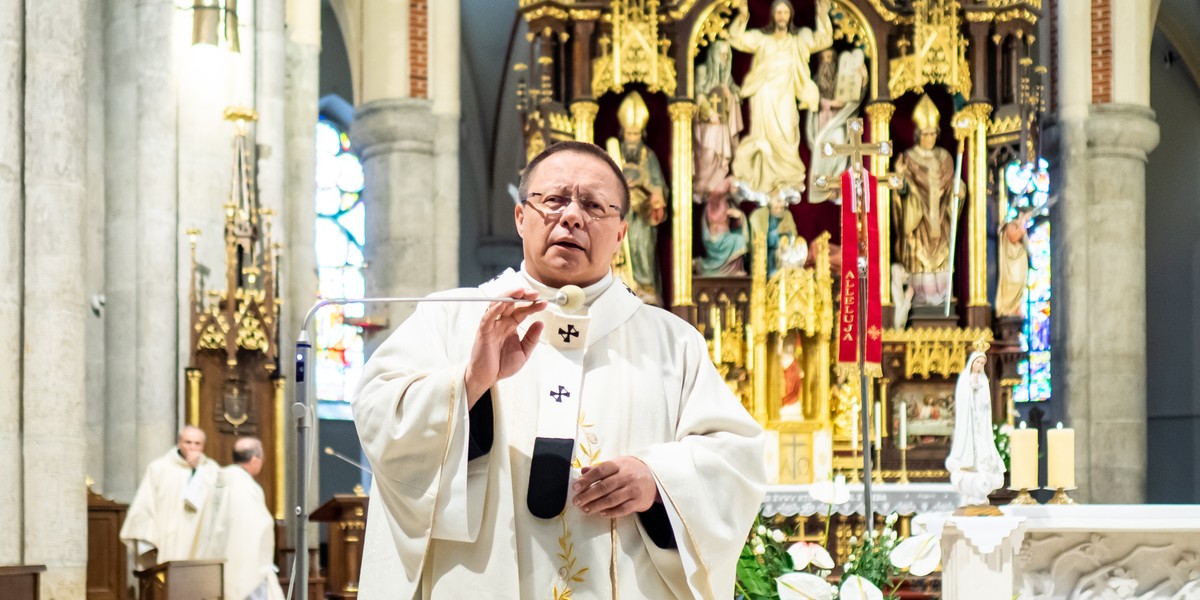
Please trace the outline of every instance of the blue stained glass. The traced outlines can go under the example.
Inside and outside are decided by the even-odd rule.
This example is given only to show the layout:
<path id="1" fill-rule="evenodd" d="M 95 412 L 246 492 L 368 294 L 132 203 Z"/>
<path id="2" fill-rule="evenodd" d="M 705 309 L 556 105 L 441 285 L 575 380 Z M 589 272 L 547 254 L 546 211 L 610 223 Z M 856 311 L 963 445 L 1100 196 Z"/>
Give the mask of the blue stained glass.
<path id="1" fill-rule="evenodd" d="M 350 138 L 333 123 L 323 120 L 316 127 L 317 152 L 314 177 L 317 187 L 315 202 L 316 213 L 314 248 L 317 259 L 320 295 L 324 298 L 362 298 L 365 292 L 363 246 L 365 239 L 365 207 L 360 194 L 363 190 L 364 178 L 361 162 L 351 151 Z M 361 304 L 322 307 L 316 316 L 315 363 L 314 375 L 318 402 L 318 416 L 323 419 L 351 419 L 349 402 L 361 376 L 364 359 L 362 332 L 360 327 L 346 323 L 347 319 L 362 318 L 365 313 Z"/>
<path id="2" fill-rule="evenodd" d="M 345 228 L 357 245 L 362 246 L 364 242 L 365 212 L 363 204 L 360 202 L 349 210 L 342 213 L 337 219 L 338 223 Z"/>
<path id="3" fill-rule="evenodd" d="M 1028 352 L 1028 357 L 1018 364 L 1018 372 L 1022 381 L 1013 388 L 1015 402 L 1045 401 L 1051 397 L 1050 324 L 1051 273 L 1050 250 L 1051 228 L 1049 222 L 1031 220 L 1028 235 L 1028 245 L 1030 256 L 1030 268 L 1027 279 L 1027 295 L 1024 309 L 1025 325 L 1020 338 L 1022 351 Z M 1005 220 L 1012 220 L 1023 210 L 1032 210 L 1035 217 L 1049 214 L 1046 205 L 1050 190 L 1048 163 L 1045 159 L 1039 159 L 1036 172 L 1031 164 L 1011 163 L 1004 168 L 1005 184 L 1012 195 Z"/>

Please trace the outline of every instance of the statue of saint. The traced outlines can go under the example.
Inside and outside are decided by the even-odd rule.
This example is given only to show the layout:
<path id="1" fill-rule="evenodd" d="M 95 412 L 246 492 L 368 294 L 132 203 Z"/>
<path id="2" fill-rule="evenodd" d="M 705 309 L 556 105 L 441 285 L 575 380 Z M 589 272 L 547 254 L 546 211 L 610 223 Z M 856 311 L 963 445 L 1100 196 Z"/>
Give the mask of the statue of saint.
<path id="1" fill-rule="evenodd" d="M 618 117 L 621 127 L 621 139 L 609 138 L 606 142 L 607 151 L 621 168 L 627 180 L 630 190 L 626 251 L 622 253 L 633 281 L 624 281 L 645 303 L 660 304 L 660 277 L 657 266 L 656 248 L 657 228 L 666 218 L 666 198 L 668 190 L 658 159 L 654 153 L 644 142 L 643 136 L 649 116 L 648 108 L 639 94 L 635 91 L 627 95 L 618 108 Z"/>
<path id="2" fill-rule="evenodd" d="M 917 127 L 917 145 L 904 152 L 897 160 L 896 169 L 903 177 L 904 183 L 893 206 L 893 219 L 896 229 L 896 256 L 907 273 L 914 292 L 912 307 L 944 304 L 951 293 L 950 271 L 951 231 L 956 224 L 951 221 L 952 211 L 960 215 L 965 186 L 959 185 L 959 196 L 953 199 L 955 167 L 951 152 L 935 145 L 939 131 L 939 112 L 928 95 L 923 95 L 916 105 L 913 118 Z"/>
<path id="3" fill-rule="evenodd" d="M 779 250 L 783 239 L 795 239 L 799 234 L 793 217 L 788 208 L 789 204 L 799 199 L 797 194 L 790 189 L 778 190 L 766 200 L 766 205 L 754 210 L 749 218 L 752 235 L 757 235 L 758 232 L 765 232 L 765 239 L 767 262 L 767 278 L 771 277 L 779 267 Z"/>
<path id="4" fill-rule="evenodd" d="M 830 391 L 831 397 L 830 405 L 835 414 L 833 421 L 835 430 L 835 435 L 839 438 L 848 438 L 855 434 L 858 430 L 855 425 L 859 416 L 860 405 L 856 387 L 844 373 L 838 372 L 836 384 L 832 386 Z"/>
<path id="5" fill-rule="evenodd" d="M 750 131 L 740 142 L 735 152 L 732 167 L 735 178 L 753 191 L 764 193 L 783 185 L 802 191 L 805 186 L 805 166 L 799 155 L 800 135 L 800 110 L 818 109 L 820 95 L 817 85 L 812 81 L 808 64 L 811 55 L 832 45 L 832 29 L 829 0 L 816 0 L 816 29 L 796 28 L 792 22 L 795 12 L 789 0 L 775 0 L 771 6 L 771 24 L 761 31 L 746 31 L 749 15 L 745 0 L 737 0 L 739 12 L 730 25 L 730 43 L 735 49 L 754 55 L 753 62 L 742 84 L 741 95 L 750 102 Z"/>
<path id="6" fill-rule="evenodd" d="M 992 427 L 990 386 L 985 372 L 986 356 L 983 352 L 972 352 L 958 378 L 955 391 L 955 422 L 950 453 L 945 463 L 953 485 L 960 495 L 960 506 L 987 504 L 987 496 L 994 490 L 1002 486 L 1005 469 L 996 446 Z"/>
<path id="7" fill-rule="evenodd" d="M 731 179 L 726 177 L 719 187 L 708 192 L 704 198 L 701 233 L 705 256 L 694 258 L 694 274 L 704 276 L 746 276 L 744 258 L 748 250 L 746 231 L 747 225 L 744 213 L 732 204 L 730 193 Z"/>
<path id="8" fill-rule="evenodd" d="M 783 392 L 780 402 L 779 415 L 781 419 L 803 419 L 803 413 L 801 403 L 803 393 L 804 371 L 801 365 L 802 350 L 798 345 L 794 336 L 786 335 L 781 343 L 780 358 L 780 363 L 783 379 Z"/>
<path id="9" fill-rule="evenodd" d="M 1014 218 L 1000 227 L 999 235 L 997 290 L 995 300 L 995 313 L 997 317 L 1023 317 L 1023 307 L 1027 290 L 1030 255 L 1028 245 L 1028 225 L 1033 211 L 1023 210 Z"/>
<path id="10" fill-rule="evenodd" d="M 840 144 L 848 143 L 847 121 L 856 115 L 864 97 L 869 77 L 863 50 L 856 48 L 835 55 L 834 49 L 826 49 L 819 53 L 816 81 L 820 94 L 819 109 L 809 111 L 806 122 L 806 129 L 810 151 L 809 180 L 809 201 L 815 203 L 832 199 L 840 204 L 840 193 L 838 189 L 818 190 L 815 184 L 818 177 L 824 176 L 831 181 L 836 181 L 849 165 L 850 156 L 825 156 L 821 150 L 827 143 Z"/>
<path id="11" fill-rule="evenodd" d="M 738 97 L 739 89 L 732 79 L 732 51 L 728 41 L 716 40 L 709 47 L 705 63 L 696 69 L 696 85 L 697 112 L 694 127 L 694 173 L 693 190 L 698 203 L 715 190 L 727 185 L 725 181 L 730 173 L 733 152 L 738 136 L 743 129 L 742 115 Z"/>

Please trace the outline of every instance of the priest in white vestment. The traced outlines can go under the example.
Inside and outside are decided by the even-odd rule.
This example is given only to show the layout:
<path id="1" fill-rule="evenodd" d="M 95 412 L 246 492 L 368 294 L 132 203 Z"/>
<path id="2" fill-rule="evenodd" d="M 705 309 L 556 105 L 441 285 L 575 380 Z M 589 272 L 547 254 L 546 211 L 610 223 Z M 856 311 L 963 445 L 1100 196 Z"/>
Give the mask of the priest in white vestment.
<path id="1" fill-rule="evenodd" d="M 733 594 L 736 561 L 764 493 L 763 432 L 730 391 L 710 361 L 703 337 L 690 324 L 659 308 L 643 304 L 610 273 L 609 265 L 625 234 L 628 197 L 621 171 L 598 146 L 562 141 L 535 158 L 523 174 L 515 217 L 525 256 L 520 272 L 508 271 L 480 287 L 435 294 L 431 297 L 512 297 L 525 302 L 423 302 L 371 357 L 353 403 L 356 425 L 374 474 L 359 596 L 364 600 L 387 598 L 603 599 L 728 598 Z M 568 284 L 582 287 L 582 307 L 566 308 L 543 301 Z"/>
<path id="2" fill-rule="evenodd" d="M 130 506 L 119 536 L 135 553 L 138 568 L 142 569 L 167 561 L 203 558 L 204 536 L 203 525 L 219 469 L 217 463 L 204 455 L 205 434 L 201 429 L 188 425 L 179 432 L 176 446 L 150 464 Z"/>
<path id="3" fill-rule="evenodd" d="M 283 600 L 284 596 L 275 567 L 275 520 L 266 507 L 265 494 L 255 478 L 263 469 L 263 450 L 261 440 L 251 437 L 241 437 L 234 443 L 233 464 L 222 468 L 215 489 L 210 531 L 208 541 L 211 545 L 210 556 L 224 560 L 224 590 L 226 600 Z"/>

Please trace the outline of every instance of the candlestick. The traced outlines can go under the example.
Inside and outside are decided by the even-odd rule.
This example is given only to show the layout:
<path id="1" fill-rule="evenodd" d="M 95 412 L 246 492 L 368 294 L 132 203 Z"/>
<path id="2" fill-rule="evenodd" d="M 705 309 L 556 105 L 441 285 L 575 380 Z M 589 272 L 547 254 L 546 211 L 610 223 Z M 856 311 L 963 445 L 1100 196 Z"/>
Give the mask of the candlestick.
<path id="1" fill-rule="evenodd" d="M 1038 489 L 1038 439 L 1036 430 L 1026 428 L 1026 424 L 1022 422 L 1020 427 L 1010 432 L 1010 489 L 1014 490 L 1031 489 Z"/>
<path id="2" fill-rule="evenodd" d="M 899 442 L 901 449 L 906 448 L 908 444 L 907 435 L 907 404 L 906 400 L 901 400 L 899 408 Z"/>
<path id="3" fill-rule="evenodd" d="M 1069 496 L 1064 488 L 1057 488 L 1056 492 L 1052 498 L 1046 504 L 1061 505 L 1075 504 L 1074 500 Z"/>
<path id="4" fill-rule="evenodd" d="M 1064 490 L 1075 489 L 1074 467 L 1075 463 L 1074 430 L 1070 428 L 1064 428 L 1060 422 L 1057 428 L 1047 430 L 1048 462 L 1047 487 L 1051 489 L 1060 489 Z"/>

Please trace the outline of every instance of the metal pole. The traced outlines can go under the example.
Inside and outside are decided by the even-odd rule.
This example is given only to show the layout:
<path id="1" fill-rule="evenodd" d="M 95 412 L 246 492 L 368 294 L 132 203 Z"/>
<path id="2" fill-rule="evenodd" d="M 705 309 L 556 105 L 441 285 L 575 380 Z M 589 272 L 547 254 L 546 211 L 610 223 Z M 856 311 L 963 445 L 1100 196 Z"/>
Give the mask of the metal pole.
<path id="1" fill-rule="evenodd" d="M 858 336 L 858 366 L 860 377 L 860 413 L 863 455 L 864 532 L 873 530 L 873 515 L 871 499 L 872 491 L 872 461 L 870 428 L 870 402 L 868 393 L 870 379 L 865 369 L 867 307 L 869 286 L 874 284 L 869 279 L 869 243 L 867 239 L 868 230 L 869 195 L 866 190 L 867 180 L 860 164 L 853 168 L 852 184 L 856 187 L 858 201 L 858 210 L 856 241 L 859 247 L 858 260 L 859 289 L 858 318 L 859 327 Z"/>
<path id="2" fill-rule="evenodd" d="M 309 427 L 308 383 L 306 370 L 311 354 L 311 346 L 308 341 L 306 331 L 302 329 L 296 345 L 295 401 L 292 407 L 292 414 L 296 421 L 296 484 L 294 548 L 295 555 L 291 589 L 288 597 L 297 600 L 308 600 L 308 563 L 307 532 L 308 514 L 306 509 L 307 489 L 307 438 Z"/>

